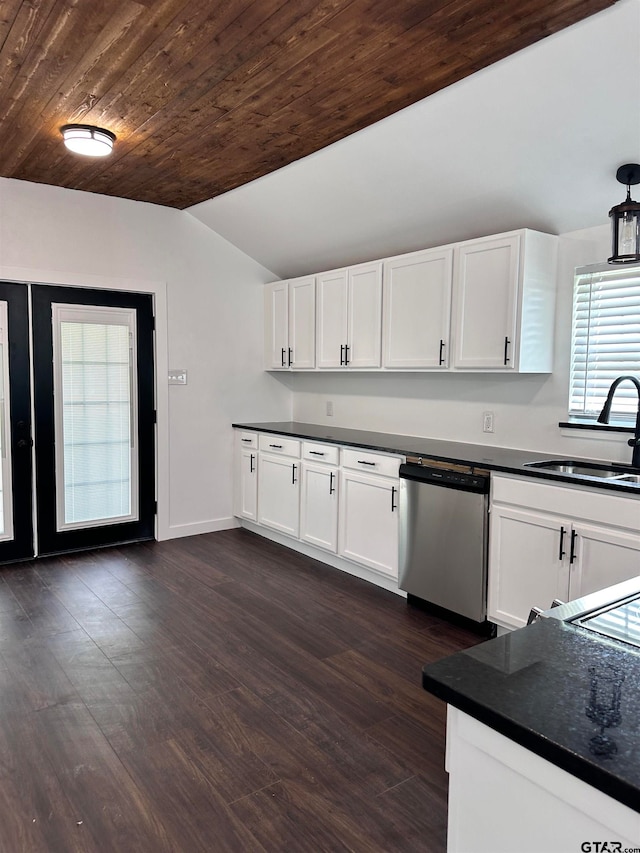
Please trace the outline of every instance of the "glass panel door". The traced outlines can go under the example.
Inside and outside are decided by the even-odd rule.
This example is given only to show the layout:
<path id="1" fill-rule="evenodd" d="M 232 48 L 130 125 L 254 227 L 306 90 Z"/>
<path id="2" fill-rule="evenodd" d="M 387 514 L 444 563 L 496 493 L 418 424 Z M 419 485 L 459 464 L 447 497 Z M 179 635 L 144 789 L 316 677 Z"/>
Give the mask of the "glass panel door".
<path id="1" fill-rule="evenodd" d="M 38 553 L 42 555 L 154 537 L 155 515 L 155 433 L 152 300 L 149 295 L 36 285 L 32 287 Z"/>

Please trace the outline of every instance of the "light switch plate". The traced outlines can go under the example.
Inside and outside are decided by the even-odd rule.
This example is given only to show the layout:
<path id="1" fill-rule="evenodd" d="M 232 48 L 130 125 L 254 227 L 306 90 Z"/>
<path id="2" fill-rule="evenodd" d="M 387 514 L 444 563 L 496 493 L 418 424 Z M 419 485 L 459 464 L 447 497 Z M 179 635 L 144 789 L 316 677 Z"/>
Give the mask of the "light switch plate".
<path id="1" fill-rule="evenodd" d="M 170 369 L 168 375 L 168 381 L 170 385 L 187 385 L 187 369 Z"/>

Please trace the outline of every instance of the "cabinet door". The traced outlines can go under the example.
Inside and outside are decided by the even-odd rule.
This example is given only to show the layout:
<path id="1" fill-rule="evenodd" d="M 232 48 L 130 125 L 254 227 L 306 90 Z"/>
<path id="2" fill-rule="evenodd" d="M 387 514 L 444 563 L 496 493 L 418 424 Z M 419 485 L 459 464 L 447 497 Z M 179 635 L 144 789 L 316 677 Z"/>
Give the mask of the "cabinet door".
<path id="1" fill-rule="evenodd" d="M 361 266 L 348 270 L 348 340 L 347 363 L 349 367 L 356 368 L 381 367 L 382 299 L 382 263 L 376 263 Z"/>
<path id="2" fill-rule="evenodd" d="M 239 476 L 236 495 L 236 516 L 257 521 L 257 461 L 258 455 L 256 449 L 246 449 L 242 448 L 239 452 L 240 457 L 239 468 Z"/>
<path id="3" fill-rule="evenodd" d="M 398 564 L 398 521 L 397 502 L 399 481 L 343 470 L 341 475 L 340 500 L 339 551 L 340 555 L 389 576 L 397 578 Z"/>
<path id="4" fill-rule="evenodd" d="M 264 357 L 266 369 L 288 369 L 288 282 L 275 282 L 265 286 L 265 324 Z"/>
<path id="5" fill-rule="evenodd" d="M 289 364 L 294 369 L 311 369 L 315 367 L 315 276 L 289 281 Z"/>
<path id="6" fill-rule="evenodd" d="M 640 574 L 640 534 L 616 530 L 602 526 L 575 521 L 573 526 L 576 536 L 574 561 L 569 596 L 569 600 L 598 591 L 612 585 L 632 578 Z"/>
<path id="7" fill-rule="evenodd" d="M 303 463 L 302 470 L 300 530 L 300 539 L 333 553 L 337 552 L 338 510 L 338 469 L 332 466 L 317 464 Z"/>
<path id="8" fill-rule="evenodd" d="M 516 337 L 516 319 L 518 288 L 520 236 L 514 235 L 499 239 L 465 243 L 456 249 L 454 300 L 454 367 L 464 369 L 497 369 L 508 370 L 516 367 L 517 342 Z"/>
<path id="9" fill-rule="evenodd" d="M 294 537 L 298 537 L 299 525 L 299 478 L 300 462 L 290 458 L 273 456 L 261 453 L 259 459 L 260 475 L 258 481 L 258 522 L 262 524 Z"/>
<path id="10" fill-rule="evenodd" d="M 504 626 L 517 628 L 525 625 L 532 606 L 548 609 L 554 599 L 568 600 L 569 584 L 569 562 L 562 557 L 568 553 L 571 524 L 560 517 L 530 510 L 515 509 L 494 504 L 490 516 L 490 549 L 488 579 L 488 618 Z"/>
<path id="11" fill-rule="evenodd" d="M 347 343 L 347 274 L 345 269 L 336 272 L 321 274 L 317 278 L 316 323 L 317 345 L 317 368 L 336 368 L 344 365 L 344 349 Z"/>
<path id="12" fill-rule="evenodd" d="M 405 369 L 410 368 L 447 368 L 449 359 L 449 335 L 451 304 L 453 249 L 441 251 L 426 252 L 385 262 L 383 277 L 383 365 L 387 368 Z"/>

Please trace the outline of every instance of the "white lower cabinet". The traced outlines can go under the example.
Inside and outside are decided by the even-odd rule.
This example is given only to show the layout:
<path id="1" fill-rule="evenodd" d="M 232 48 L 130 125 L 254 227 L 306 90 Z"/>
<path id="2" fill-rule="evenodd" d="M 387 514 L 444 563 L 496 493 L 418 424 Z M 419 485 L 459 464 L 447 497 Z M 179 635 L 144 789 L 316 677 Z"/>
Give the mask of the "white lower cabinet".
<path id="1" fill-rule="evenodd" d="M 344 469 L 341 473 L 341 484 L 339 551 L 340 555 L 395 578 L 398 573 L 398 513 L 397 508 L 398 480 Z"/>
<path id="2" fill-rule="evenodd" d="M 300 512 L 299 504 L 300 484 L 300 461 L 285 456 L 281 457 L 266 453 L 261 453 L 259 462 L 260 470 L 258 488 L 258 523 L 294 537 L 298 537 Z"/>
<path id="3" fill-rule="evenodd" d="M 235 441 L 235 478 L 234 501 L 234 515 L 257 522 L 257 494 L 258 476 L 257 472 L 258 460 L 258 441 L 256 433 L 242 432 L 236 432 Z"/>
<path id="4" fill-rule="evenodd" d="M 492 479 L 488 598 L 489 619 L 506 628 L 518 628 L 525 625 L 532 606 L 549 608 L 554 598 L 567 601 L 586 595 L 640 574 L 640 500 L 601 490 L 559 486 L 496 475 Z"/>
<path id="5" fill-rule="evenodd" d="M 310 441 L 305 441 L 270 433 L 255 434 L 236 430 L 236 445 L 234 512 L 236 516 L 319 549 L 318 557 L 334 555 L 332 564 L 351 571 L 339 556 L 377 573 L 370 578 L 367 572 L 359 575 L 374 580 L 381 575 L 380 583 L 390 589 L 389 581 L 397 579 L 398 563 L 398 474 L 401 457 Z"/>
<path id="6" fill-rule="evenodd" d="M 632 578 L 640 574 L 640 520 L 637 532 L 619 531 L 598 525 L 574 522 L 573 526 L 576 536 L 576 596 L 570 586 L 570 598 L 580 597 Z M 640 519 L 640 505 L 637 506 Z"/>
<path id="7" fill-rule="evenodd" d="M 611 851 L 637 848 L 640 835 L 640 814 L 578 778 L 455 708 L 448 706 L 447 721 L 446 763 L 449 776 L 449 792 L 447 853 L 566 853 L 573 851 Z"/>
<path id="8" fill-rule="evenodd" d="M 338 540 L 338 467 L 303 461 L 302 468 L 300 539 L 325 550 L 336 553 Z"/>

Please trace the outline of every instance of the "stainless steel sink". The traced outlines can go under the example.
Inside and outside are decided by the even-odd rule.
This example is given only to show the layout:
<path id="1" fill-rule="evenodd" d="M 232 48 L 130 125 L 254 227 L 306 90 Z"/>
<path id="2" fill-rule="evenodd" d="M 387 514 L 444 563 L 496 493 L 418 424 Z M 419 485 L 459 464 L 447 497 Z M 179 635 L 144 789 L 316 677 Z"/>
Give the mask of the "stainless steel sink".
<path id="1" fill-rule="evenodd" d="M 626 483 L 640 483 L 640 474 L 629 473 L 618 466 L 562 460 L 563 461 L 545 461 L 529 463 L 525 463 L 525 467 L 537 468 L 557 473 L 583 478 L 583 477 L 622 481 Z"/>

